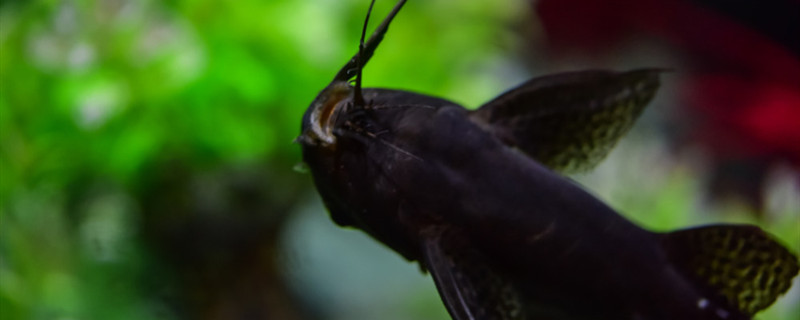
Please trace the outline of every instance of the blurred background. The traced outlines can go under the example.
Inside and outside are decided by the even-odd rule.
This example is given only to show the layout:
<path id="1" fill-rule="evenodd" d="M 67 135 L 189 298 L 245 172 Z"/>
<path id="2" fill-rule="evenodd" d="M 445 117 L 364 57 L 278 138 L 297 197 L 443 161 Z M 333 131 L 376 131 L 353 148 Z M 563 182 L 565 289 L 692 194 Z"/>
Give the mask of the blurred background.
<path id="1" fill-rule="evenodd" d="M 0 319 L 448 319 L 430 278 L 413 265 L 356 230 L 338 228 L 330 220 L 301 165 L 299 147 L 294 143 L 304 109 L 355 51 L 368 0 L 255 0 L 221 1 L 78 0 L 72 1 L 0 1 Z M 660 231 L 719 221 L 756 223 L 772 233 L 796 253 L 800 247 L 800 75 L 800 1 L 644 0 L 525 0 L 411 1 L 403 8 L 364 74 L 364 86 L 400 88 L 447 98 L 473 108 L 530 77 L 554 72 L 594 68 L 664 67 L 673 70 L 663 76 L 663 88 L 632 132 L 595 172 L 573 177 L 638 224 Z M 796 278 L 793 290 L 757 318 L 765 320 L 800 318 L 800 284 Z M 385 0 L 376 3 L 372 28 L 395 3 Z"/>

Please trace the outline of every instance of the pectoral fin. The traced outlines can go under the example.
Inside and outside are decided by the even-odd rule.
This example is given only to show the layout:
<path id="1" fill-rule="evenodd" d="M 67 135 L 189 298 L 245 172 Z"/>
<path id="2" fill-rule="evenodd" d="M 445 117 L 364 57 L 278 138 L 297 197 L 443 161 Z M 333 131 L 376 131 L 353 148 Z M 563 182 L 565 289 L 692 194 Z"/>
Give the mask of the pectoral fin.
<path id="1" fill-rule="evenodd" d="M 651 68 L 627 72 L 587 71 L 557 74 L 533 79 L 503 94 L 471 113 L 472 119 L 490 131 L 507 144 L 518 148 L 536 160 L 552 169 L 566 173 L 580 172 L 593 168 L 607 155 L 619 139 L 627 133 L 659 87 L 658 75 L 663 71 Z"/>
<path id="2" fill-rule="evenodd" d="M 701 288 L 722 300 L 724 305 L 750 316 L 772 304 L 779 296 L 788 290 L 799 269 L 797 258 L 758 227 L 745 225 L 716 225 L 676 231 L 665 235 L 664 245 L 672 262 Z"/>
<path id="3" fill-rule="evenodd" d="M 480 258 L 476 253 L 469 252 L 466 247 L 462 247 L 458 240 L 442 232 L 425 240 L 423 244 L 424 263 L 432 275 L 444 303 L 453 319 L 458 320 L 517 319 L 525 319 L 518 297 L 511 285 L 500 276 L 493 272 Z"/>

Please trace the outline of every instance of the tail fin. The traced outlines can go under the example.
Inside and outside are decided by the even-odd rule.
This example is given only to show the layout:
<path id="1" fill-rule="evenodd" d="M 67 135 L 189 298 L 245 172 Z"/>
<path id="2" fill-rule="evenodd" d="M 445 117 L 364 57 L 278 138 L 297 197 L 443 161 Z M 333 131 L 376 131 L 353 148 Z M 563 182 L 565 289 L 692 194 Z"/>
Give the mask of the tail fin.
<path id="1" fill-rule="evenodd" d="M 793 278 L 797 275 L 799 269 L 797 258 L 769 235 L 758 227 L 746 225 L 715 225 L 681 230 L 665 234 L 664 245 L 672 262 L 683 273 L 711 295 L 716 295 L 731 307 L 751 316 L 757 312 L 771 305 L 778 297 L 789 289 Z"/>

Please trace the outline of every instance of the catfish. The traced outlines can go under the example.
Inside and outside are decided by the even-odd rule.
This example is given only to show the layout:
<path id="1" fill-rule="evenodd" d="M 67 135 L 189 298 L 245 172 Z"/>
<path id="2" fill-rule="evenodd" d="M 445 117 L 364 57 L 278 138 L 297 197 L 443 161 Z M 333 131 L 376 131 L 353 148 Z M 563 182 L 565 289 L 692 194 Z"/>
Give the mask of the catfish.
<path id="1" fill-rule="evenodd" d="M 370 3 L 358 50 L 314 100 L 304 114 L 298 143 L 315 185 L 335 224 L 359 229 L 431 273 L 444 305 L 453 319 L 522 319 L 545 320 L 590 319 L 638 320 L 695 319 L 750 319 L 787 291 L 798 272 L 798 258 L 756 225 L 716 224 L 663 233 L 646 230 L 628 220 L 563 175 L 592 169 L 608 154 L 619 139 L 627 133 L 657 91 L 662 70 L 653 68 L 621 72 L 594 70 L 547 75 L 527 81 L 472 111 L 445 99 L 399 90 L 361 87 L 362 70 L 382 40 L 391 22 L 407 1 L 399 1 L 365 44 L 365 34 L 374 0 Z"/>

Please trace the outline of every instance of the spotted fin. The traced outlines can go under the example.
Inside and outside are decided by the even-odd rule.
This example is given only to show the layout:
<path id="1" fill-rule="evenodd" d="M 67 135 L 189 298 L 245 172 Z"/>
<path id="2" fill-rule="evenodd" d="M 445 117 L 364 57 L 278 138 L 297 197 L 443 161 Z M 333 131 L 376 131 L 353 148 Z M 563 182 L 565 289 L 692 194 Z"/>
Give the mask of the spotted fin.
<path id="1" fill-rule="evenodd" d="M 776 299 L 790 288 L 793 278 L 799 273 L 798 260 L 794 255 L 758 227 L 745 225 L 715 225 L 681 230 L 665 234 L 664 245 L 671 260 L 686 276 L 695 281 L 703 290 L 717 297 L 730 307 L 750 316 L 772 304 Z"/>
<path id="2" fill-rule="evenodd" d="M 471 113 L 471 118 L 509 145 L 518 148 L 539 162 L 557 171 L 571 173 L 589 170 L 606 157 L 619 139 L 626 134 L 654 95 L 659 85 L 658 77 L 662 70 L 654 69 L 644 69 L 621 73 L 608 71 L 585 71 L 557 74 L 533 79 L 501 95 Z"/>
<path id="3" fill-rule="evenodd" d="M 490 269 L 476 253 L 471 253 L 457 238 L 445 233 L 439 233 L 426 239 L 423 244 L 424 264 L 433 276 L 436 286 L 449 313 L 454 320 L 479 320 L 492 319 L 505 320 L 526 319 L 519 298 L 511 284 Z"/>

